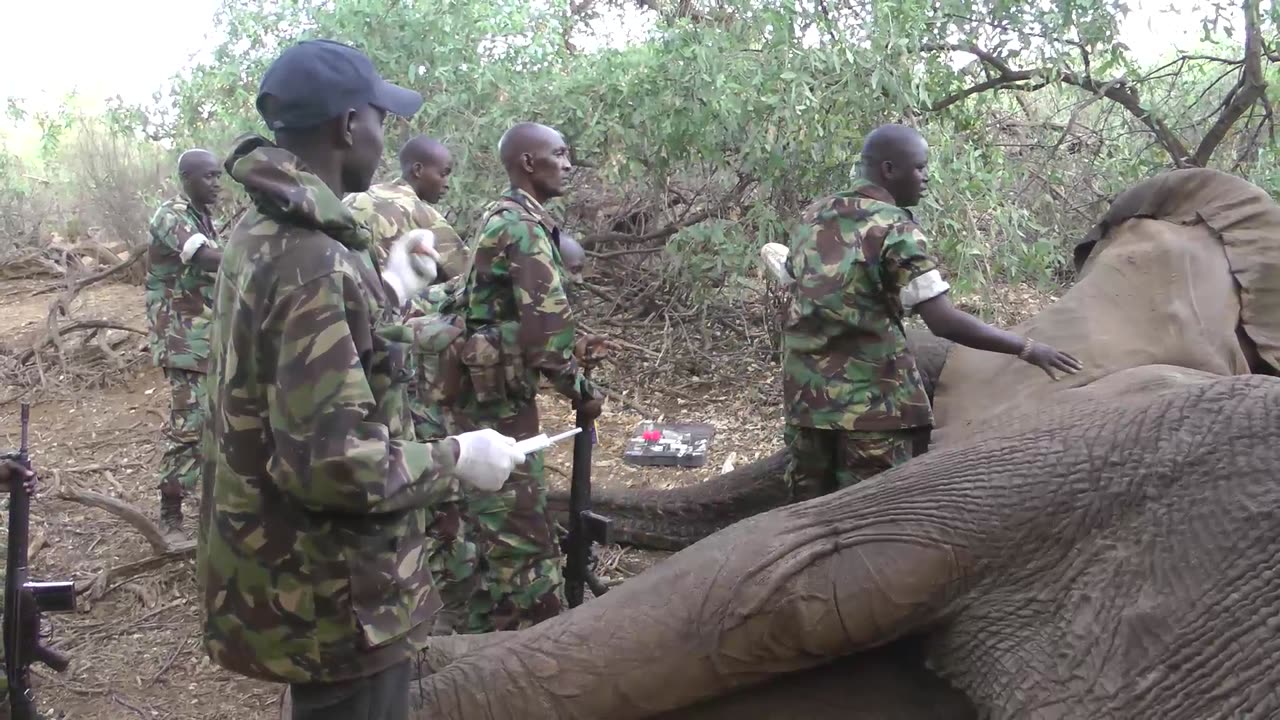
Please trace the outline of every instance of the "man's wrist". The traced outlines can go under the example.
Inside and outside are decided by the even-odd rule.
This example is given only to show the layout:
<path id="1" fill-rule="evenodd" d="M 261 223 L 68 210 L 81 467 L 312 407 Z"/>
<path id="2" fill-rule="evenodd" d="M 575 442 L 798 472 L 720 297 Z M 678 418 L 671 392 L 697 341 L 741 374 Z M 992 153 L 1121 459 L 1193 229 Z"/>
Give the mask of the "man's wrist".
<path id="1" fill-rule="evenodd" d="M 1034 344 L 1034 340 L 1030 337 L 1026 337 L 1023 342 L 1021 347 L 1017 355 L 1018 358 L 1024 361 L 1029 361 L 1031 350 Z"/>

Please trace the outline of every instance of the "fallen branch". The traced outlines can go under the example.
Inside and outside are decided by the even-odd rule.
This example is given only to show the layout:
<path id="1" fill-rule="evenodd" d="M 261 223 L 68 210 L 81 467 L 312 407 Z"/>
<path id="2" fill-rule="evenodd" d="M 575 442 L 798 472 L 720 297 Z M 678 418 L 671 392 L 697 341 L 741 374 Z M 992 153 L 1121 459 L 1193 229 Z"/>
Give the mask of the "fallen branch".
<path id="1" fill-rule="evenodd" d="M 146 252 L 148 247 L 145 243 L 132 249 L 128 255 L 118 263 L 101 271 L 77 280 L 71 284 L 64 296 L 68 303 L 84 288 L 102 280 L 116 273 L 129 267 L 140 259 Z"/>
<path id="2" fill-rule="evenodd" d="M 154 553 L 151 557 L 123 565 L 106 568 L 91 580 L 77 582 L 76 588 L 78 595 L 91 591 L 91 597 L 101 597 L 107 590 L 109 583 L 126 579 L 173 562 L 186 559 L 194 555 L 196 548 L 195 541 L 170 542 L 158 526 L 139 509 L 121 500 L 95 492 L 64 485 L 61 470 L 52 471 L 53 479 L 51 490 L 54 496 L 60 499 L 102 509 L 124 520 L 140 532 L 150 545 Z"/>
<path id="3" fill-rule="evenodd" d="M 82 490 L 60 485 L 57 490 L 58 498 L 105 510 L 126 521 L 142 534 L 157 555 L 170 552 L 173 548 L 158 526 L 149 519 L 142 511 L 123 501 L 94 491 Z"/>
<path id="4" fill-rule="evenodd" d="M 658 230 L 643 234 L 636 234 L 612 232 L 606 232 L 588 236 L 581 242 L 582 248 L 587 249 L 606 244 L 645 243 L 667 238 L 686 228 L 709 219 L 713 214 L 711 210 L 703 210 L 689 215 Z"/>
<path id="5" fill-rule="evenodd" d="M 655 418 L 659 416 L 652 411 L 641 406 L 630 400 L 620 393 L 594 381 L 594 385 L 603 392 L 609 398 L 618 402 L 629 409 L 638 414 L 643 418 Z"/>
<path id="6" fill-rule="evenodd" d="M 84 320 L 73 322 L 65 326 L 58 326 L 55 321 L 53 330 L 49 331 L 18 358 L 18 365 L 25 365 L 33 359 L 35 355 L 51 344 L 58 348 L 60 352 L 65 352 L 65 348 L 60 341 L 61 337 L 72 332 L 88 330 L 117 330 L 145 336 L 146 332 L 126 325 L 106 320 Z"/>
<path id="7" fill-rule="evenodd" d="M 90 597 L 96 599 L 106 594 L 110 582 L 123 580 L 166 565 L 188 559 L 195 555 L 197 545 L 195 541 L 185 541 L 173 545 L 171 550 L 138 561 L 104 569 L 91 580 L 76 582 L 76 594 L 90 593 Z"/>

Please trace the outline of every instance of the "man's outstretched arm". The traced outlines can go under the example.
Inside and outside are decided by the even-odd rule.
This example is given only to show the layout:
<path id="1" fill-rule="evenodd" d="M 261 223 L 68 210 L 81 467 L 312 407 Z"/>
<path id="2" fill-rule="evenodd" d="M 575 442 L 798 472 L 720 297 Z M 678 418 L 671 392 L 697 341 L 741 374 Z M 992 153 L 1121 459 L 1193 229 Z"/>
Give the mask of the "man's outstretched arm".
<path id="1" fill-rule="evenodd" d="M 1073 374 L 1083 367 L 1074 357 L 1048 346 L 989 325 L 953 306 L 948 296 L 949 286 L 942 278 L 934 261 L 927 251 L 927 242 L 923 233 L 915 223 L 901 223 L 888 230 L 884 239 L 882 259 L 889 289 L 897 292 L 904 311 L 918 313 L 932 333 L 940 337 L 975 349 L 1017 356 L 1023 360 L 1044 370 L 1054 380 L 1057 372 Z"/>
<path id="2" fill-rule="evenodd" d="M 947 294 L 943 293 L 917 304 L 914 309 L 934 335 L 975 349 L 1017 356 L 1025 361 L 1042 369 L 1053 379 L 1057 379 L 1056 373 L 1073 374 L 1084 367 L 1077 359 L 1052 347 L 992 326 L 958 309 L 951 303 Z"/>

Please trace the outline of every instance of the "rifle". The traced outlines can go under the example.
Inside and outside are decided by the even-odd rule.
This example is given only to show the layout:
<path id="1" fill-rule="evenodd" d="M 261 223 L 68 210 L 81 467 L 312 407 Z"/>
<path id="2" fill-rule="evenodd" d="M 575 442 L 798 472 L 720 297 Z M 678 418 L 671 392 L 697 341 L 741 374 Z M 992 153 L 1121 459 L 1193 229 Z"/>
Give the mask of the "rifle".
<path id="1" fill-rule="evenodd" d="M 35 582 L 28 579 L 29 524 L 30 500 L 24 486 L 24 479 L 15 473 L 10 477 L 8 518 L 9 528 L 4 596 L 3 641 L 11 720 L 33 720 L 37 717 L 33 695 L 29 683 L 29 667 L 32 662 L 39 661 L 58 672 L 64 672 L 70 663 L 68 657 L 44 645 L 39 635 L 41 612 L 67 612 L 75 610 L 76 598 L 74 582 Z M 18 451 L 5 454 L 2 459 L 14 460 L 27 470 L 31 468 L 28 451 L 29 406 L 25 402 L 21 406 L 21 445 Z"/>
<path id="2" fill-rule="evenodd" d="M 569 505 L 568 532 L 561 546 L 566 556 L 565 571 L 565 595 L 570 608 L 576 607 L 584 601 L 585 587 L 589 587 L 596 597 L 603 595 L 608 589 L 591 571 L 592 543 L 611 543 L 612 520 L 590 511 L 592 446 L 595 442 L 594 421 L 586 418 L 580 408 L 576 414 L 576 425 L 583 430 L 574 437 L 573 461 Z"/>

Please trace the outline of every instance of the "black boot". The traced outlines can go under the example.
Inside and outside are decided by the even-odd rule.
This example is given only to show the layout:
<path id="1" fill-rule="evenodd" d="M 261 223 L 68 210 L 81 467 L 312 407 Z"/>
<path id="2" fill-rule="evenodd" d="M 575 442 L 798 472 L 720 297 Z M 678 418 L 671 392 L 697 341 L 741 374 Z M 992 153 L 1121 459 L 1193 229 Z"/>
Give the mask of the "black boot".
<path id="1" fill-rule="evenodd" d="M 174 540 L 187 539 L 183 530 L 182 496 L 166 493 L 162 491 L 160 515 L 162 529 L 168 538 Z"/>

